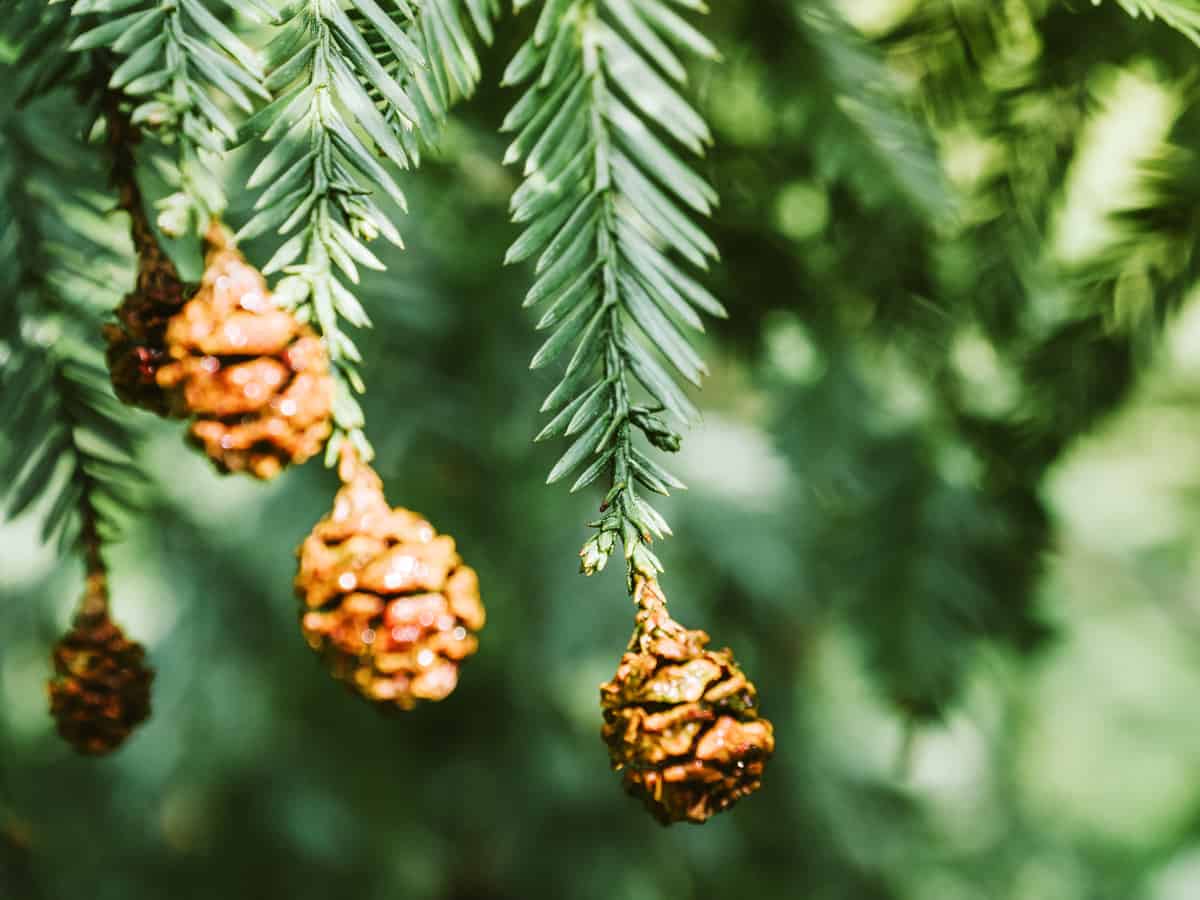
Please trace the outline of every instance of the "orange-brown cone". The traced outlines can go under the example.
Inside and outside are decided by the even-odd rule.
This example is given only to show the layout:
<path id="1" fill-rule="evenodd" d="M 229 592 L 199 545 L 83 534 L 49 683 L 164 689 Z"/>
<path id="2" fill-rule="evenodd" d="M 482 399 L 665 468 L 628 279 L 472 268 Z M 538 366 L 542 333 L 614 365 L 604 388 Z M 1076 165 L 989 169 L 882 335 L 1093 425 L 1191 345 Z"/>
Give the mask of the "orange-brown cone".
<path id="1" fill-rule="evenodd" d="M 634 592 L 639 608 L 634 635 L 613 679 L 600 687 L 605 722 L 602 731 L 614 770 L 622 772 L 624 785 L 663 825 L 681 821 L 702 823 L 760 787 L 763 768 L 775 749 L 772 724 L 759 716 L 756 690 L 737 665 L 730 650 L 705 650 L 710 638 L 705 632 L 685 629 L 669 616 L 664 595 L 655 580 L 639 579 Z"/>
<path id="2" fill-rule="evenodd" d="M 321 450 L 332 429 L 333 380 L 325 351 L 318 337 L 290 313 L 275 306 L 263 276 L 230 244 L 225 230 L 215 223 L 207 237 L 206 269 L 198 292 L 165 327 L 165 351 L 169 361 L 156 369 L 156 384 L 165 392 L 170 415 L 194 418 L 189 434 L 222 471 L 245 471 L 265 480 L 277 475 L 285 465 L 303 463 Z"/>
<path id="3" fill-rule="evenodd" d="M 376 472 L 347 455 L 342 458 L 343 487 L 339 490 L 331 513 L 318 523 L 298 551 L 300 563 L 295 587 L 302 602 L 301 630 L 310 646 L 324 656 L 332 673 L 369 700 L 407 710 L 422 700 L 435 701 L 447 697 L 457 685 L 461 662 L 477 650 L 476 633 L 486 623 L 477 576 L 458 556 L 453 538 L 439 534 L 421 516 L 402 508 L 389 508 Z"/>
<path id="4" fill-rule="evenodd" d="M 71 630 L 60 639 L 53 649 L 54 676 L 49 683 L 50 706 L 59 734 L 79 752 L 88 755 L 103 755 L 115 750 L 150 713 L 150 690 L 153 673 L 144 662 L 144 649 L 139 643 L 129 640 L 105 612 L 79 614 Z"/>

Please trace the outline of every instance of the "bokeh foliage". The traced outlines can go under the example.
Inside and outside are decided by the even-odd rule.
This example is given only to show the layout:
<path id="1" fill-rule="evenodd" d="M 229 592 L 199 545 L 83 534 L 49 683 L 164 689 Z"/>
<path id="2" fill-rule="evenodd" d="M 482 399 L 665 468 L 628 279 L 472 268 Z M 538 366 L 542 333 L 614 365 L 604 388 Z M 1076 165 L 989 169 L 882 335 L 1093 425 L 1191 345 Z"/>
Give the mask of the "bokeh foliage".
<path id="1" fill-rule="evenodd" d="M 377 328 L 361 336 L 366 413 L 389 494 L 452 533 L 481 577 L 491 618 L 480 650 L 450 701 L 405 717 L 383 718 L 333 685 L 299 640 L 290 585 L 295 545 L 328 504 L 334 479 L 314 464 L 269 487 L 219 477 L 182 448 L 175 428 L 137 418 L 142 513 L 111 553 L 116 617 L 147 643 L 159 671 L 154 720 L 113 760 L 79 761 L 54 737 L 43 697 L 49 648 L 80 588 L 79 566 L 39 540 L 49 502 L 0 526 L 0 896 L 121 898 L 519 898 L 807 897 L 816 900 L 1183 900 L 1200 894 L 1200 753 L 1198 611 L 1200 320 L 1195 297 L 1200 121 L 1194 94 L 1199 49 L 1160 18 L 1185 0 L 1087 3 L 974 0 L 725 0 L 705 25 L 726 59 L 690 76 L 717 139 L 702 168 L 722 196 L 713 235 L 723 254 L 710 282 L 732 315 L 708 326 L 702 424 L 688 434 L 677 467 L 692 489 L 663 503 L 677 536 L 661 550 L 677 615 L 736 648 L 778 730 L 779 751 L 760 794 L 702 829 L 661 830 L 619 792 L 598 737 L 597 686 L 613 669 L 631 620 L 619 571 L 581 580 L 575 555 L 597 497 L 544 488 L 556 449 L 529 443 L 554 375 L 526 371 L 539 340 L 520 304 L 530 273 L 500 265 L 518 230 L 505 220 L 517 173 L 504 167 L 499 125 L 516 96 L 496 86 L 506 61 L 531 28 L 530 13 L 500 19 L 477 97 L 455 110 L 440 151 L 401 177 L 409 202 L 404 253 L 380 248 L 388 273 L 364 275 L 363 297 Z M 90 238 L 121 253 L 123 217 L 94 215 L 106 181 L 66 153 L 85 117 L 61 94 L 22 110 L 4 101 L 5 156 L 18 135 L 37 135 L 69 179 L 4 172 L 6 206 L 29 218 L 18 188 L 64 212 L 49 222 L 105 226 Z M 129 269 L 95 255 L 83 321 L 116 302 L 128 285 Z M 17 380 L 15 290 L 4 300 L 0 350 L 6 396 Z M 5 423 L 0 461 L 29 451 Z M 235 222 L 252 215 L 249 195 L 229 197 Z M 232 184 L 254 168 L 246 154 L 233 158 Z M 53 328 L 23 336 L 38 347 L 58 336 Z"/>

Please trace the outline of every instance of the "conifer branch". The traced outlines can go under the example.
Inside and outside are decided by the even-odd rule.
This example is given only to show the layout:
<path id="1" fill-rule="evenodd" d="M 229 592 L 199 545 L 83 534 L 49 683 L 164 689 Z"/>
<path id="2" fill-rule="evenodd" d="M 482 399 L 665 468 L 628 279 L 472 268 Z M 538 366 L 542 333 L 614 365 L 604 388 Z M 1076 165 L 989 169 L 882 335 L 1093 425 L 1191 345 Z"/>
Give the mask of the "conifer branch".
<path id="1" fill-rule="evenodd" d="M 0 460 L 0 483 L 5 486 L 4 514 L 14 518 L 48 495 L 43 522 L 43 540 L 58 537 L 60 547 L 86 540 L 111 540 L 118 536 L 125 516 L 139 505 L 143 477 L 133 464 L 136 438 L 128 426 L 125 412 L 112 395 L 101 353 L 79 340 L 79 333 L 96 331 L 101 313 L 111 307 L 110 285 L 122 281 L 112 273 L 122 265 L 122 254 L 96 237 L 104 230 L 102 199 L 93 199 L 64 178 L 61 158 L 44 156 L 39 149 L 47 144 L 44 122 L 38 129 L 35 114 L 22 114 L 5 122 L 0 160 L 0 229 L 5 283 L 11 285 L 14 297 L 3 335 L 6 361 L 0 387 L 0 423 L 7 442 Z M 81 160 L 73 160 L 79 171 L 87 169 Z"/>
<path id="2" fill-rule="evenodd" d="M 276 297 L 322 334 L 340 382 L 334 420 L 340 433 L 329 442 L 332 455 L 347 436 L 366 459 L 373 453 L 362 432 L 363 416 L 354 394 L 365 389 L 356 367 L 361 354 L 343 326 L 369 327 L 370 319 L 351 286 L 359 282 L 359 267 L 383 271 L 385 265 L 366 245 L 380 235 L 396 246 L 404 246 L 385 203 L 404 211 L 407 202 L 391 167 L 406 169 L 419 162 L 418 133 L 426 145 L 453 97 L 470 93 L 479 79 L 479 67 L 459 9 L 465 7 L 483 36 L 491 39 L 489 16 L 496 12 L 493 0 L 430 0 L 426 2 L 351 0 L 349 13 L 338 0 L 315 0 L 290 5 L 281 14 L 283 27 L 267 49 L 268 76 L 265 84 L 275 99 L 245 124 L 242 140 L 257 139 L 270 147 L 247 181 L 250 188 L 261 188 L 253 218 L 240 230 L 239 239 L 274 231 L 284 239 L 262 271 L 286 273 L 276 288 Z"/>
<path id="3" fill-rule="evenodd" d="M 1150 20 L 1159 19 L 1184 35 L 1195 44 L 1200 45 L 1200 4 L 1193 0 L 1117 0 L 1118 4 L 1130 15 L 1136 18 L 1143 15 Z M 1093 4 L 1099 6 L 1102 0 L 1092 0 Z"/>
<path id="4" fill-rule="evenodd" d="M 265 73 L 257 52 L 248 46 L 200 0 L 77 0 L 71 7 L 72 17 L 89 17 L 90 27 L 69 42 L 72 51 L 104 51 L 108 56 L 108 89 L 121 91 L 134 102 L 131 120 L 157 137 L 162 151 L 153 160 L 175 192 L 160 202 L 159 226 L 169 235 L 200 234 L 227 205 L 221 183 L 214 169 L 229 146 L 237 140 L 237 127 L 215 97 L 249 115 L 258 100 L 270 99 L 261 81 Z M 274 19 L 274 10 L 261 0 L 244 3 L 221 0 L 232 11 L 250 9 L 261 19 Z"/>
<path id="5" fill-rule="evenodd" d="M 572 443 L 548 476 L 551 483 L 573 476 L 572 492 L 604 478 L 608 487 L 594 535 L 581 550 L 582 569 L 589 574 L 603 569 L 618 540 L 623 541 L 629 576 L 655 577 L 663 567 L 649 545 L 671 529 L 644 496 L 685 487 L 634 441 L 638 433 L 659 451 L 676 452 L 682 439 L 659 414 L 665 412 L 686 425 L 698 414 L 662 359 L 684 379 L 698 386 L 706 370 L 686 330 L 703 331 L 699 311 L 724 317 L 724 308 L 692 274 L 718 256 L 716 247 L 692 218 L 708 215 L 717 201 L 715 191 L 680 158 L 680 148 L 700 156 L 711 139 L 706 123 L 677 90 L 688 78 L 676 47 L 712 61 L 720 57 L 713 44 L 662 0 L 545 0 L 531 38 L 521 48 L 505 73 L 505 84 L 533 82 L 505 120 L 504 130 L 517 132 L 505 162 L 523 159 L 525 180 L 512 199 L 513 219 L 527 227 L 507 254 L 509 263 L 536 257 L 536 278 L 524 305 L 548 304 L 537 327 L 551 333 L 530 364 L 534 369 L 549 364 L 573 346 L 563 377 L 545 401 L 541 411 L 555 414 L 536 440 L 568 436 Z"/>
<path id="6" fill-rule="evenodd" d="M 1141 167 L 1133 206 L 1117 210 L 1110 218 L 1115 233 L 1111 243 L 1072 272 L 1083 299 L 1076 313 L 1079 317 L 1103 316 L 1105 330 L 1151 339 L 1188 300 L 1200 274 L 1200 175 L 1197 152 L 1172 142 L 1158 158 Z M 1181 140 L 1186 138 L 1186 128 L 1195 123 L 1184 123 L 1177 136 Z"/>
<path id="7" fill-rule="evenodd" d="M 482 76 L 482 67 L 474 48 L 474 35 L 490 46 L 494 38 L 493 19 L 500 15 L 500 0 L 411 0 L 412 18 L 396 7 L 389 15 L 418 48 L 427 65 L 414 67 L 394 52 L 380 33 L 370 28 L 363 16 L 351 8 L 352 17 L 360 26 L 369 45 L 383 66 L 396 81 L 407 88 L 419 114 L 417 128 L 410 128 L 395 107 L 389 105 L 373 82 L 365 85 L 373 99 L 384 106 L 385 118 L 416 164 L 423 149 L 436 149 L 440 128 L 454 103 L 472 96 Z"/>
<path id="8" fill-rule="evenodd" d="M 815 0 L 796 9 L 796 38 L 802 42 L 805 74 L 817 81 L 832 101 L 811 114 L 815 156 L 824 170 L 834 171 L 862 185 L 863 195 L 878 194 L 881 184 L 891 184 L 930 225 L 947 222 L 956 210 L 957 201 L 943 172 L 932 132 L 913 113 L 879 47 L 872 45 L 827 2 Z"/>
<path id="9" fill-rule="evenodd" d="M 0 22 L 0 33 L 17 58 L 11 72 L 18 84 L 13 100 L 19 105 L 65 85 L 74 84 L 89 67 L 84 55 L 68 52 L 66 48 L 83 27 L 84 19 L 72 17 L 63 0 L 17 0 L 5 9 L 5 15 Z"/>

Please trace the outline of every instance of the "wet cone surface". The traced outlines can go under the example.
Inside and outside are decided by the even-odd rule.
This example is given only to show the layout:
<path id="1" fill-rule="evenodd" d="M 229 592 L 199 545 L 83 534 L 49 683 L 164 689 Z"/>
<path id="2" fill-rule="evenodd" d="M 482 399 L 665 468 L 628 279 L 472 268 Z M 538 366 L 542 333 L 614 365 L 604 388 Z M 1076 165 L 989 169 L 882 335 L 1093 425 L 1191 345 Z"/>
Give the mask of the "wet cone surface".
<path id="1" fill-rule="evenodd" d="M 639 607 L 634 635 L 613 679 L 600 687 L 605 722 L 602 731 L 614 770 L 622 771 L 625 790 L 642 800 L 649 811 L 663 824 L 684 821 L 702 823 L 760 787 L 763 768 L 775 749 L 772 724 L 759 716 L 756 690 L 737 665 L 730 650 L 705 650 L 710 638 L 705 632 L 685 629 L 670 617 L 657 581 L 642 579 L 636 584 L 635 599 Z"/>
<path id="2" fill-rule="evenodd" d="M 447 697 L 457 685 L 460 663 L 478 649 L 476 633 L 486 623 L 476 573 L 459 558 L 453 538 L 438 534 L 430 523 L 410 510 L 388 507 L 378 475 L 347 453 L 339 469 L 344 482 L 336 497 L 331 513 L 319 522 L 299 550 L 300 565 L 295 587 L 302 602 L 302 631 L 311 648 L 322 653 L 335 677 L 344 681 L 369 700 L 407 710 L 422 700 L 436 701 Z"/>
<path id="3" fill-rule="evenodd" d="M 273 305 L 264 277 L 231 245 L 224 229 L 214 224 L 207 237 L 206 267 L 199 291 L 165 327 L 165 348 L 169 361 L 156 370 L 156 383 L 166 393 L 170 415 L 194 418 L 189 434 L 222 471 L 246 471 L 262 479 L 274 477 L 288 464 L 304 462 L 319 452 L 332 429 L 333 382 L 326 353 L 318 337 L 290 313 Z"/>
<path id="4" fill-rule="evenodd" d="M 60 639 L 53 649 L 54 675 L 49 684 L 50 706 L 59 734 L 79 752 L 88 755 L 102 755 L 114 751 L 150 713 L 150 691 L 153 673 L 145 663 L 143 645 L 128 639 L 102 608 L 86 611 L 76 617 L 73 628 Z"/>

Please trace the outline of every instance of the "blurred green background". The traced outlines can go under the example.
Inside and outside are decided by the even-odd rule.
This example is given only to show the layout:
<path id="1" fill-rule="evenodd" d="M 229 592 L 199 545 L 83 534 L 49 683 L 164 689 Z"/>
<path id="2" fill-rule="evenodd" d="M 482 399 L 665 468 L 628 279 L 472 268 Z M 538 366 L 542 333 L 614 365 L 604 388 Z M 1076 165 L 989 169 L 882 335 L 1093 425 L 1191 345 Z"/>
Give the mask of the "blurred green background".
<path id="1" fill-rule="evenodd" d="M 384 717 L 331 681 L 298 635 L 293 550 L 329 504 L 336 480 L 316 462 L 267 486 L 219 476 L 182 445 L 178 427 L 141 415 L 148 510 L 110 555 L 116 618 L 148 647 L 157 672 L 154 718 L 112 759 L 82 760 L 55 736 L 45 705 L 50 650 L 82 588 L 81 565 L 39 544 L 39 510 L 0 525 L 0 895 L 6 900 L 258 900 L 262 898 L 653 900 L 726 897 L 826 900 L 1193 900 L 1200 894 L 1200 300 L 1194 291 L 1200 221 L 1198 49 L 1164 23 L 1130 18 L 1119 4 L 1030 0 L 722 0 L 705 23 L 727 60 L 694 73 L 693 87 L 718 136 L 703 169 L 723 195 L 713 230 L 724 256 L 711 281 L 733 316 L 710 327 L 703 424 L 688 434 L 677 467 L 691 488 L 663 504 L 677 536 L 661 548 L 675 615 L 735 649 L 776 726 L 779 749 L 761 792 L 702 828 L 660 828 L 621 792 L 599 737 L 598 685 L 613 672 L 633 619 L 619 570 L 583 580 L 575 557 L 599 498 L 543 486 L 557 448 L 530 443 L 553 373 L 526 371 L 538 339 L 519 303 L 530 273 L 499 264 L 517 230 L 505 220 L 515 172 L 503 169 L 497 126 L 515 96 L 494 86 L 531 18 L 507 16 L 486 58 L 486 86 L 449 125 L 443 153 L 404 180 L 412 211 L 401 223 L 408 245 L 365 290 L 376 328 L 365 340 L 368 426 L 392 502 L 416 508 L 455 538 L 481 578 L 491 622 L 453 697 L 410 714 Z M 70 120 L 70 97 L 4 116 Z M 111 306 L 132 282 L 132 267 L 113 276 Z M 105 226 L 124 242 L 122 216 Z"/>

